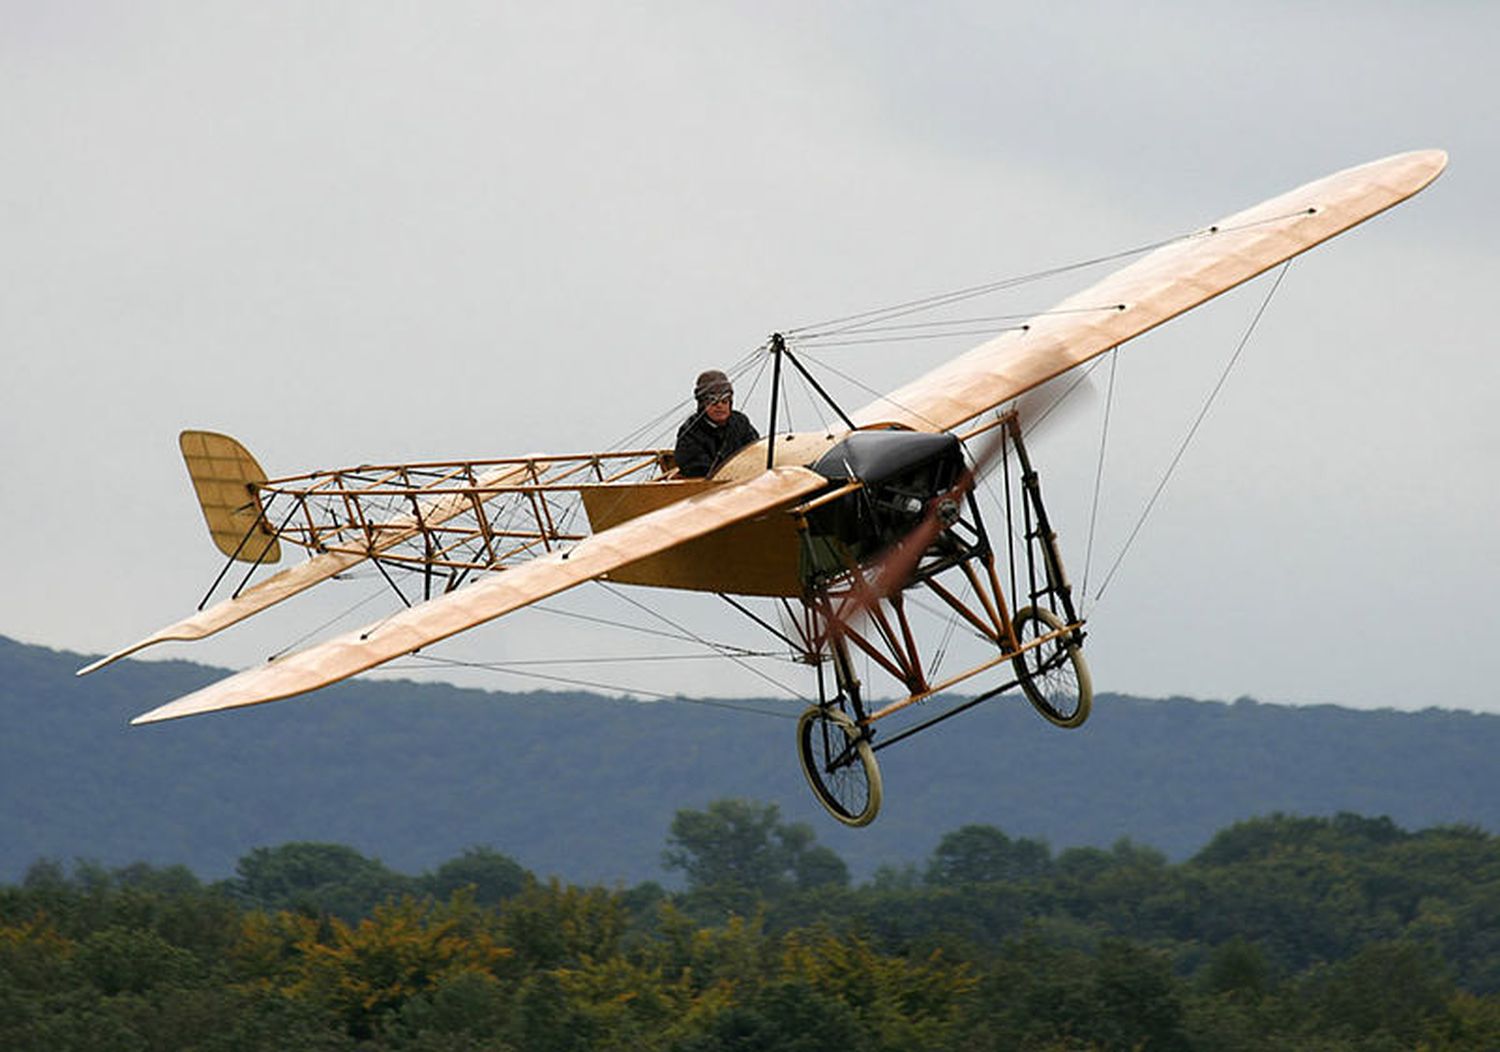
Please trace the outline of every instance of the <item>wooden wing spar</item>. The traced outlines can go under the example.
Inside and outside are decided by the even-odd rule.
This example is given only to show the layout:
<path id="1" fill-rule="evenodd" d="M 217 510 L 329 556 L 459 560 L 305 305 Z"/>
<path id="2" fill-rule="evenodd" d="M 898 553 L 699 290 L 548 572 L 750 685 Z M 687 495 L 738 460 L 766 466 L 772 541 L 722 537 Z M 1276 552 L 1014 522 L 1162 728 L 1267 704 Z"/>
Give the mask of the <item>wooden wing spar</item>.
<path id="1" fill-rule="evenodd" d="M 1031 320 L 1022 329 L 1006 332 L 852 414 L 856 425 L 893 424 L 917 430 L 952 429 L 1343 232 L 1417 193 L 1440 175 L 1448 162 L 1445 151 L 1425 150 L 1401 154 L 1338 172 L 1225 218 L 1193 234 L 1158 249 Z"/>
<path id="2" fill-rule="evenodd" d="M 851 414 L 855 431 L 777 436 L 771 467 L 765 439 L 742 450 L 708 480 L 677 480 L 668 449 L 359 467 L 270 479 L 237 441 L 209 432 L 185 432 L 182 449 L 214 542 L 229 559 L 251 567 L 232 596 L 80 670 L 81 675 L 158 642 L 203 638 L 368 561 L 400 592 L 391 570 L 420 581 L 419 601 L 389 619 L 236 675 L 146 713 L 133 722 L 146 723 L 276 700 L 334 683 L 591 579 L 803 600 L 845 571 L 856 578 L 865 567 L 832 565 L 805 527 L 852 493 L 897 477 L 913 479 L 939 461 L 961 462 L 957 439 L 940 436 L 952 449 L 931 460 L 913 459 L 936 434 L 879 437 L 871 431 L 946 433 L 1411 197 L 1443 172 L 1447 154 L 1431 150 L 1401 154 L 1327 176 L 1161 246 L 1090 288 Z M 1082 642 L 1055 551 L 1045 557 L 1047 585 L 1017 617 L 1035 637 L 1024 643 L 995 592 L 992 637 L 1002 650 L 985 668 L 1065 638 Z M 306 549 L 308 560 L 250 586 L 250 574 L 289 546 Z M 912 699 L 931 693 L 918 666 L 895 663 Z M 1041 596 L 1062 596 L 1068 615 L 1054 624 L 1035 609 Z M 921 515 L 924 502 L 903 492 L 885 513 Z M 953 549 L 954 566 L 987 556 L 987 543 Z M 883 473 L 847 471 L 850 451 L 867 454 Z M 821 661 L 831 637 L 808 632 L 807 660 Z M 1060 658 L 1023 676 L 1037 679 L 1077 650 L 1067 641 Z M 844 559 L 851 545 L 875 549 L 872 537 L 840 537 Z M 1048 715 L 1063 727 L 1080 723 L 1086 704 L 1077 716 Z M 808 605 L 811 620 L 837 621 Z M 917 496 L 937 494 L 936 475 Z M 858 690 L 851 674 L 844 677 L 845 695 Z"/>

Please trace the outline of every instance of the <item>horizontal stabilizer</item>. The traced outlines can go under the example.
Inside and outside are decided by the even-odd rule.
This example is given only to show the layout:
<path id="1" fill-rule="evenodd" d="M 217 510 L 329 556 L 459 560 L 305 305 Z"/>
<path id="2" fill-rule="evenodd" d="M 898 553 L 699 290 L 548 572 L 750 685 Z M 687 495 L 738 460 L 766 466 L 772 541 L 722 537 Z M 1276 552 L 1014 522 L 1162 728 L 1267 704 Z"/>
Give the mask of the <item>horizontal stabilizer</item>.
<path id="1" fill-rule="evenodd" d="M 400 612 L 373 625 L 235 675 L 137 717 L 132 723 L 148 723 L 278 700 L 334 683 L 641 559 L 734 523 L 781 508 L 828 485 L 825 478 L 805 468 L 784 466 L 744 482 L 726 484 L 643 515 L 586 538 L 567 551 L 550 553 L 514 568 L 498 571 L 468 586 Z"/>

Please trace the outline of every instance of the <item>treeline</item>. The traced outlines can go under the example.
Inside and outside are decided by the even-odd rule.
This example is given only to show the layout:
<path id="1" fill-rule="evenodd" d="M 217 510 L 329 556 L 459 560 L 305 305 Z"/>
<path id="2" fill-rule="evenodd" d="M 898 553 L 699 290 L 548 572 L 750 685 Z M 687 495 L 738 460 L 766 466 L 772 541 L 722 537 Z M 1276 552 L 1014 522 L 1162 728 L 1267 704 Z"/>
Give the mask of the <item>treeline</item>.
<path id="1" fill-rule="evenodd" d="M 1046 844 L 975 824 L 947 833 L 924 864 L 884 869 L 855 886 L 841 857 L 771 805 L 727 799 L 675 815 L 662 859 L 683 886 L 580 887 L 538 878 L 501 853 L 477 847 L 420 876 L 403 875 L 343 845 L 296 843 L 250 852 L 228 880 L 205 885 L 184 867 L 34 864 L 19 885 L 0 888 L 0 1048 L 13 1049 L 642 1050 L 1034 1050 L 1489 1049 L 1500 1047 L 1500 840 L 1472 828 L 1444 827 L 1409 833 L 1386 819 L 1268 817 L 1231 826 L 1183 864 L 1134 842 L 1054 853 Z"/>

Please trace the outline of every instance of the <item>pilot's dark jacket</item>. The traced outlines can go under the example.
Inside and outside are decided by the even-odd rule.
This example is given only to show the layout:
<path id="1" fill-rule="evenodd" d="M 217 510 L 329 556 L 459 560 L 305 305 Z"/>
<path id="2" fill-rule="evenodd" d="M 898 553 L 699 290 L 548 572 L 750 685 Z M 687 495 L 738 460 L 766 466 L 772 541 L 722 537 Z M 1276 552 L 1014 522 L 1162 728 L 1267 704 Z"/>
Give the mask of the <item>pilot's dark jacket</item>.
<path id="1" fill-rule="evenodd" d="M 711 474 L 741 448 L 759 438 L 758 432 L 743 413 L 735 409 L 722 426 L 715 426 L 703 411 L 695 412 L 678 430 L 675 451 L 675 460 L 682 477 L 704 477 Z"/>

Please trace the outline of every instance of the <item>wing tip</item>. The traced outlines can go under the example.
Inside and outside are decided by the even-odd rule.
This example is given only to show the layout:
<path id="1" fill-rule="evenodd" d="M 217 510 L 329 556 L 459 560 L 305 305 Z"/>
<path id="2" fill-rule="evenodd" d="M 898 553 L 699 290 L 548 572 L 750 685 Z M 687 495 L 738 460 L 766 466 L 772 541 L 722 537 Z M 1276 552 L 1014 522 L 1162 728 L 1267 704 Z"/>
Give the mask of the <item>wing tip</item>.
<path id="1" fill-rule="evenodd" d="M 161 640 L 153 636 L 116 651 L 98 659 L 75 671 L 75 677 L 82 677 L 92 673 L 153 644 Z"/>
<path id="2" fill-rule="evenodd" d="M 1449 155 L 1446 150 L 1439 148 L 1430 148 L 1413 151 L 1408 155 L 1414 162 L 1418 162 L 1431 172 L 1426 182 L 1430 182 L 1443 172 L 1449 164 Z"/>
<path id="3" fill-rule="evenodd" d="M 1428 186 L 1446 170 L 1450 159 L 1447 151 L 1439 148 L 1425 148 L 1400 153 L 1375 161 L 1364 167 L 1372 169 L 1385 168 L 1394 173 L 1404 189 L 1402 196 L 1403 200 Z"/>

